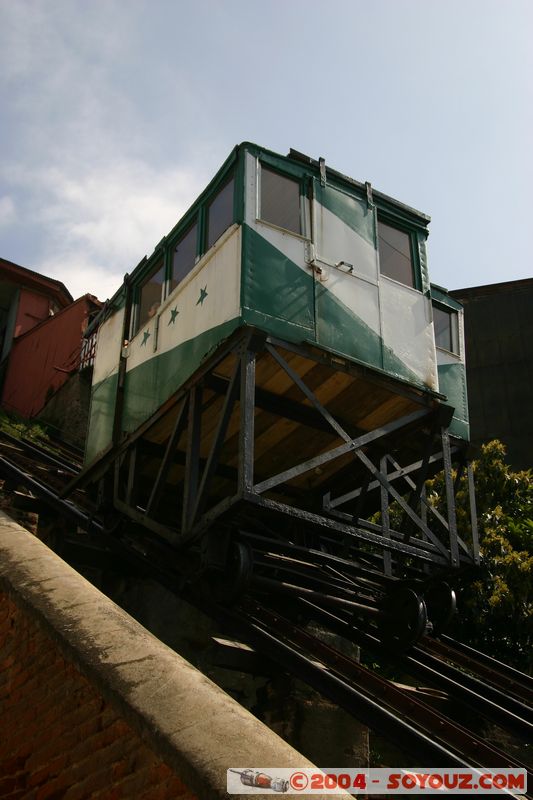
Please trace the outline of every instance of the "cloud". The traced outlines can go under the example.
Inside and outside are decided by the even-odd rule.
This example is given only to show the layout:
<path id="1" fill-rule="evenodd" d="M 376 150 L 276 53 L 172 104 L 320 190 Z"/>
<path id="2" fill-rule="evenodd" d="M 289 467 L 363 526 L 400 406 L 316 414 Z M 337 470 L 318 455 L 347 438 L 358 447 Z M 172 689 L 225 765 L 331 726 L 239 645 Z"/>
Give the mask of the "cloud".
<path id="1" fill-rule="evenodd" d="M 11 180 L 32 193 L 33 216 L 45 233 L 41 255 L 35 267 L 44 273 L 63 281 L 75 297 L 88 292 L 104 299 L 118 288 L 125 272 L 131 272 L 145 254 L 150 255 L 157 243 L 175 225 L 206 182 L 205 176 L 191 169 L 177 168 L 159 171 L 140 161 L 126 159 L 97 167 L 67 168 L 54 167 L 35 171 L 11 170 Z"/>
<path id="2" fill-rule="evenodd" d="M 211 176 L 203 143 L 197 139 L 197 166 L 182 166 L 174 151 L 166 159 L 154 140 L 154 124 L 129 85 L 128 64 L 137 57 L 139 30 L 135 31 L 135 14 L 139 4 L 132 0 L 125 15 L 123 2 L 97 0 L 81 5 L 65 0 L 19 0 L 3 4 L 3 25 L 0 29 L 0 79 L 4 85 L 4 101 L 15 136 L 3 130 L 7 141 L 0 176 L 10 194 L 0 199 L 0 224 L 17 223 L 17 230 L 31 245 L 31 267 L 63 281 L 75 297 L 90 291 L 105 300 L 120 285 L 124 273 L 130 271 L 177 222 Z M 10 196 L 17 197 L 17 212 Z"/>
<path id="3" fill-rule="evenodd" d="M 17 216 L 14 202 L 10 196 L 7 195 L 0 197 L 0 228 L 9 226 L 15 222 Z"/>
<path id="4" fill-rule="evenodd" d="M 94 54 L 98 53 L 100 60 L 120 58 L 129 45 L 131 22 L 137 3 L 133 0 L 129 2 L 128 14 L 123 13 L 122 3 L 118 0 L 94 0 L 81 6 L 68 0 L 18 0 L 14 2 L 2 2 L 2 21 L 0 62 L 4 81 L 12 82 L 30 77 L 42 85 L 48 83 L 53 84 L 68 71 L 73 62 L 82 63 L 95 63 Z"/>

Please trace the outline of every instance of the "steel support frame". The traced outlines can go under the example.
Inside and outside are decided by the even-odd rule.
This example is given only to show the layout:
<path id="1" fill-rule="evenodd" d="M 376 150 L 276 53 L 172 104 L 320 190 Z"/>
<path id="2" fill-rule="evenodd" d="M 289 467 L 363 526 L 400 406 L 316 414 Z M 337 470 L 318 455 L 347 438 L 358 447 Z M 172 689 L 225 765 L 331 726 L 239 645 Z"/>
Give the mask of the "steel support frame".
<path id="1" fill-rule="evenodd" d="M 452 459 L 459 451 L 458 443 L 451 442 L 447 429 L 439 426 L 441 419 L 439 409 L 422 397 L 418 409 L 373 431 L 354 431 L 333 416 L 284 358 L 279 349 L 299 350 L 293 346 L 247 331 L 203 367 L 175 399 L 177 410 L 175 425 L 164 448 L 160 466 L 145 509 L 135 506 L 136 436 L 121 446 L 121 459 L 130 463 L 126 494 L 118 488 L 120 467 L 117 459 L 114 499 L 116 508 L 180 546 L 198 540 L 237 505 L 248 504 L 259 513 L 283 515 L 353 546 L 356 540 L 382 553 L 384 575 L 393 575 L 395 560 L 405 558 L 446 568 L 477 561 L 477 537 L 473 523 L 473 553 L 458 537 L 455 516 L 455 494 Z M 330 429 L 333 439 L 342 442 L 274 475 L 256 477 L 254 421 L 256 411 L 261 408 L 273 411 L 282 418 L 297 419 L 301 407 L 301 423 L 318 430 Z M 324 495 L 322 511 L 318 513 L 291 499 L 288 482 L 348 454 L 366 469 L 366 479 L 351 491 L 333 498 L 331 490 Z M 234 493 L 213 504 L 209 495 L 213 477 L 229 469 L 219 461 L 229 422 L 238 403 L 239 410 L 238 461 Z M 176 499 L 176 524 L 164 526 L 153 517 L 175 455 L 177 442 L 186 427 L 187 431 L 184 478 Z M 271 357 L 306 399 L 306 405 L 289 400 L 284 408 L 284 398 L 256 387 L 256 361 L 258 353 Z M 416 427 L 417 435 L 429 437 L 421 459 L 403 468 L 387 449 L 389 437 L 409 427 Z M 207 458 L 200 459 L 203 387 L 225 396 Z M 445 475 L 447 518 L 438 513 L 425 499 L 424 482 L 429 470 L 442 462 Z M 365 494 L 378 488 L 381 500 L 381 521 L 371 522 L 362 518 Z M 391 529 L 389 507 L 394 500 L 409 523 L 403 531 Z M 234 370 L 229 380 L 216 374 L 217 365 L 230 354 L 234 355 Z M 306 358 L 314 359 L 313 350 L 299 348 Z M 273 492 L 291 501 L 283 502 L 268 495 Z M 430 517 L 438 533 L 427 524 Z"/>

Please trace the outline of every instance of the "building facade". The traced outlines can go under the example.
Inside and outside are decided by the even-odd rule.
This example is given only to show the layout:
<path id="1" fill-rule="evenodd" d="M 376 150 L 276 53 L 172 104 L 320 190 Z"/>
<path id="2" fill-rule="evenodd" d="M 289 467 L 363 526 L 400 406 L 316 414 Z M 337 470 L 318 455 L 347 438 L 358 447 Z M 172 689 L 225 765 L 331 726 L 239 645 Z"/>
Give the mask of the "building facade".
<path id="1" fill-rule="evenodd" d="M 472 443 L 478 445 L 496 438 L 501 440 L 507 447 L 509 461 L 515 469 L 533 468 L 533 278 L 455 290 L 449 293 L 464 305 L 467 376 Z"/>

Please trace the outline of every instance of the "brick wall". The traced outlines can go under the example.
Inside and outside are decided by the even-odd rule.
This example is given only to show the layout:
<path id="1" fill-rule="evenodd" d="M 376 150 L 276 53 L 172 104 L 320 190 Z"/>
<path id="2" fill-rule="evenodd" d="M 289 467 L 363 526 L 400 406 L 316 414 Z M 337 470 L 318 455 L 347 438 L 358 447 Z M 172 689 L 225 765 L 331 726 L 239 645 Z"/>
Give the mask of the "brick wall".
<path id="1" fill-rule="evenodd" d="M 311 764 L 180 656 L 169 649 L 54 554 L 44 544 L 0 511 L 0 798 L 64 799 L 68 800 L 131 798 L 219 800 L 226 797 L 226 770 L 233 766 L 271 766 L 300 768 Z M 245 795 L 232 795 L 237 800 Z"/>
<path id="2" fill-rule="evenodd" d="M 2 735 L 0 741 L 0 797 L 12 800 L 19 798 L 79 800 L 83 798 L 138 798 L 142 800 L 191 799 L 195 796 L 160 758 L 142 741 L 140 737 L 79 670 L 65 659 L 52 639 L 4 593 L 0 593 L 0 686 Z"/>

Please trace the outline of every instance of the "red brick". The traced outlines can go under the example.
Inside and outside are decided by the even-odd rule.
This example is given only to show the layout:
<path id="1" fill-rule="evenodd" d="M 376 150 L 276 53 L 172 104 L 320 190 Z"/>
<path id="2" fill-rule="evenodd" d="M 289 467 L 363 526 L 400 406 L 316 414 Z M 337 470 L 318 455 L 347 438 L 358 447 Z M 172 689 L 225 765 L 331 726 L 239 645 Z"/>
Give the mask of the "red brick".
<path id="1" fill-rule="evenodd" d="M 13 775 L 24 770 L 26 759 L 26 755 L 17 755 L 0 761 L 0 776 L 6 776 Z"/>
<path id="2" fill-rule="evenodd" d="M 150 786 L 149 775 L 149 768 L 142 768 L 140 769 L 136 769 L 134 773 L 131 774 L 117 784 L 116 784 L 115 788 L 120 789 L 122 798 L 137 798 L 142 796 L 143 791 L 147 790 Z M 105 798 L 105 793 L 100 797 Z"/>
<path id="3" fill-rule="evenodd" d="M 64 753 L 58 755 L 40 768 L 41 769 L 33 769 L 32 773 L 28 779 L 27 784 L 29 788 L 37 787 L 53 778 L 57 777 L 65 767 L 67 760 L 67 755 Z"/>
<path id="4" fill-rule="evenodd" d="M 131 752 L 135 742 L 132 737 L 116 736 L 111 732 L 111 727 L 104 732 L 99 732 L 85 741 L 77 743 L 70 749 L 68 754 L 69 766 L 69 771 L 80 770 L 80 764 L 83 769 L 91 764 L 91 760 L 96 762 L 97 765 L 101 763 L 107 763 L 108 755 L 110 759 L 109 763 L 112 763 L 122 755 Z"/>
<path id="5" fill-rule="evenodd" d="M 33 795 L 28 793 L 26 789 L 20 789 L 14 791 L 3 797 L 3 800 L 32 800 Z"/>
<path id="6" fill-rule="evenodd" d="M 126 758 L 125 754 L 121 753 L 121 757 L 111 765 L 111 769 L 113 782 L 119 781 L 127 775 L 128 775 L 131 770 L 131 763 L 130 759 Z"/>
<path id="7" fill-rule="evenodd" d="M 65 769 L 65 773 L 72 782 L 82 780 L 84 776 L 95 773 L 104 768 L 108 770 L 110 781 L 114 776 L 114 767 L 117 762 L 125 761 L 125 775 L 132 771 L 137 760 L 137 751 L 139 744 L 135 737 L 122 737 L 103 746 L 96 736 L 93 740 L 93 748 L 82 758 L 76 758 L 79 753 L 79 748 L 75 748 L 69 755 L 70 765 Z"/>
<path id="8" fill-rule="evenodd" d="M 109 787 L 114 786 L 124 777 L 131 773 L 132 768 L 139 743 L 136 737 L 132 736 L 127 740 L 116 741 L 104 748 L 97 750 L 82 761 L 65 770 L 64 774 L 70 787 L 65 795 L 65 800 L 79 800 L 97 793 L 105 792 Z M 117 774 L 115 767 L 119 764 L 121 765 L 118 772 L 123 774 Z"/>
<path id="9" fill-rule="evenodd" d="M 98 691 L 72 663 L 66 661 L 56 644 L 5 596 L 0 615 L 0 662 L 5 670 L 0 675 L 0 697 L 3 729 L 9 733 L 0 738 L 0 797 L 29 800 L 123 800 L 142 798 L 146 800 L 194 800 L 193 796 L 167 765 L 145 744 L 113 707 L 105 702 Z"/>
<path id="10" fill-rule="evenodd" d="M 49 664 L 44 655 L 41 659 L 36 659 L 32 665 L 24 664 L 24 669 L 19 668 L 18 672 L 25 676 L 26 680 L 12 687 L 11 698 L 12 702 L 27 701 L 30 696 L 36 690 L 41 698 L 46 693 L 48 685 L 54 686 L 65 682 L 65 678 L 55 664 Z M 24 662 L 24 657 L 19 654 L 20 663 Z M 15 678 L 15 672 L 11 673 Z"/>
<path id="11" fill-rule="evenodd" d="M 35 800 L 60 800 L 64 797 L 65 785 L 63 781 L 59 779 L 56 779 L 39 788 L 35 795 Z"/>
<path id="12" fill-rule="evenodd" d="M 98 792 L 92 795 L 91 796 L 91 800 L 121 800 L 125 797 L 123 794 L 122 787 L 115 785 L 112 787 L 107 788 L 101 792 Z"/>
<path id="13" fill-rule="evenodd" d="M 10 793 L 22 788 L 25 781 L 25 777 L 21 774 L 18 776 L 0 777 L 0 797 L 7 797 Z"/>

